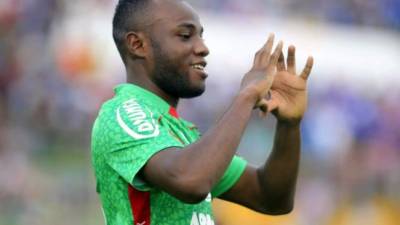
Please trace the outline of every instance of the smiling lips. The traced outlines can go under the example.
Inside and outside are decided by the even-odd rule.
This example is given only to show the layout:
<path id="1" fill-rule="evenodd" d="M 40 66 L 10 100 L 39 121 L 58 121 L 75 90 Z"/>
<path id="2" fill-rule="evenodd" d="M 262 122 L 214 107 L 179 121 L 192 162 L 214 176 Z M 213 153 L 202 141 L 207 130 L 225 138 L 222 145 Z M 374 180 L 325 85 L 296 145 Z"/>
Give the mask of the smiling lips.
<path id="1" fill-rule="evenodd" d="M 191 65 L 192 68 L 197 69 L 203 71 L 207 64 L 205 61 L 202 61 L 194 63 Z"/>
<path id="2" fill-rule="evenodd" d="M 199 72 L 200 76 L 204 79 L 206 79 L 208 76 L 204 69 L 205 69 L 205 68 L 207 64 L 206 62 L 201 62 L 193 64 L 192 63 L 191 68 L 192 68 Z"/>
<path id="3" fill-rule="evenodd" d="M 192 68 L 197 69 L 203 71 L 204 71 L 205 66 L 199 64 L 196 64 L 192 65 Z"/>

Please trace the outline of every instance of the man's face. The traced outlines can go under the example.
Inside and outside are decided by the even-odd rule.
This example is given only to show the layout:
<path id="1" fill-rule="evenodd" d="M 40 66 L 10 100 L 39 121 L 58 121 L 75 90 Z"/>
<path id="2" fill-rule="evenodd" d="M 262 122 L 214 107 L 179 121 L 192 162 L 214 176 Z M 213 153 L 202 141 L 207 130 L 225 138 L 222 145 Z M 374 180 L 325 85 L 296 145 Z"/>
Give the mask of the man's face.
<path id="1" fill-rule="evenodd" d="M 153 68 L 151 75 L 152 81 L 160 88 L 168 94 L 174 97 L 183 98 L 189 98 L 201 95 L 205 89 L 205 79 L 208 77 L 204 70 L 206 63 L 205 58 L 209 53 L 208 49 L 203 42 L 202 35 L 203 30 L 198 17 L 192 9 L 186 4 L 179 1 L 171 0 L 164 1 L 159 2 L 155 1 L 154 12 L 155 17 L 151 32 L 151 37 Z"/>

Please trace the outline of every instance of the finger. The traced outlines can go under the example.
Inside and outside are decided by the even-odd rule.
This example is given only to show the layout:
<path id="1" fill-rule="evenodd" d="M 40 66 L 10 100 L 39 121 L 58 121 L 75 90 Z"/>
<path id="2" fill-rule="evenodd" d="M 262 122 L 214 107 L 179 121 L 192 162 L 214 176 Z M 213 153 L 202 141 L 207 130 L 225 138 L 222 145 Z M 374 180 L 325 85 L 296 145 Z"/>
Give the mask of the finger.
<path id="1" fill-rule="evenodd" d="M 275 36 L 272 32 L 269 36 L 267 41 L 263 46 L 256 54 L 255 58 L 255 62 L 254 65 L 257 66 L 263 66 L 265 60 L 268 60 L 269 55 L 273 45 Z"/>
<path id="2" fill-rule="evenodd" d="M 259 107 L 260 111 L 259 112 L 259 116 L 262 118 L 266 118 L 266 117 L 268 113 L 268 101 L 264 99 L 262 99 L 259 103 Z"/>
<path id="3" fill-rule="evenodd" d="M 281 52 L 278 59 L 277 67 L 278 71 L 282 71 L 286 70 L 285 62 L 284 57 L 284 55 L 282 51 Z"/>
<path id="4" fill-rule="evenodd" d="M 271 100 L 267 102 L 267 108 L 268 112 L 271 112 L 277 109 L 278 107 L 278 102 L 276 100 L 272 99 Z"/>
<path id="5" fill-rule="evenodd" d="M 268 61 L 270 57 L 271 49 L 272 51 L 275 36 L 272 32 L 269 36 L 268 40 L 264 46 L 263 51 L 260 58 L 261 58 L 261 66 L 266 67 L 268 65 Z"/>
<path id="6" fill-rule="evenodd" d="M 255 53 L 253 64 L 253 68 L 255 66 L 258 66 L 260 63 L 260 59 L 261 49 Z"/>
<path id="7" fill-rule="evenodd" d="M 312 56 L 309 56 L 306 63 L 305 68 L 304 67 L 303 71 L 300 76 L 302 78 L 305 80 L 307 80 L 311 72 L 313 65 L 314 61 Z"/>
<path id="8" fill-rule="evenodd" d="M 269 100 L 271 100 L 272 96 L 270 89 L 265 96 L 264 99 L 268 101 Z"/>
<path id="9" fill-rule="evenodd" d="M 279 58 L 279 56 L 282 51 L 283 46 L 283 42 L 281 41 L 279 41 L 278 44 L 275 49 L 273 54 L 271 55 L 268 66 L 268 71 L 275 69 L 276 66 Z"/>
<path id="10" fill-rule="evenodd" d="M 267 111 L 267 105 L 268 101 L 266 99 L 262 99 L 258 102 L 257 106 L 260 110 L 265 111 Z"/>
<path id="11" fill-rule="evenodd" d="M 274 41 L 275 35 L 274 33 L 270 33 L 268 36 L 268 40 L 267 41 L 264 45 L 263 48 L 266 49 L 270 47 L 272 48 L 273 43 Z"/>
<path id="12" fill-rule="evenodd" d="M 291 45 L 290 47 L 289 45 L 288 51 L 287 64 L 288 72 L 291 74 L 296 75 L 296 71 L 295 52 L 295 46 Z"/>

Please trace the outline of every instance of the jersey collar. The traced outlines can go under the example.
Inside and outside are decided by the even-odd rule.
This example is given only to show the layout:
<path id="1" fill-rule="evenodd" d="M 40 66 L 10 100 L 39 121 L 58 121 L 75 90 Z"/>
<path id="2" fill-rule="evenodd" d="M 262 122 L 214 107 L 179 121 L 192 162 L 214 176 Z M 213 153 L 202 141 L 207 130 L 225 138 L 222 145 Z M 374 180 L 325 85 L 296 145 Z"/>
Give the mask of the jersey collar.
<path id="1" fill-rule="evenodd" d="M 179 117 L 179 116 L 175 108 L 171 106 L 164 100 L 152 92 L 139 86 L 129 83 L 118 84 L 114 89 L 114 92 L 118 94 L 126 94 L 134 96 L 139 96 L 147 100 L 153 107 L 158 108 L 161 112 L 166 113 L 168 113 L 177 118 Z"/>

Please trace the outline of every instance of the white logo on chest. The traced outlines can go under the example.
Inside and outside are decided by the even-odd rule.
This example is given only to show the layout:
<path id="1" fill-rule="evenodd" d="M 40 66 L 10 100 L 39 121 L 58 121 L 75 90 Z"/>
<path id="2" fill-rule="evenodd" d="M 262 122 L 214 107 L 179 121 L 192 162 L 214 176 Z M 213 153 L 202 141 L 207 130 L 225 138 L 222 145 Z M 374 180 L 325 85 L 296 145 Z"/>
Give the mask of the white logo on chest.
<path id="1" fill-rule="evenodd" d="M 122 104 L 122 106 L 117 109 L 117 119 L 118 123 L 124 131 L 135 139 L 143 139 L 153 137 L 159 136 L 159 128 L 155 121 L 153 117 L 153 113 L 150 111 L 145 109 L 137 103 L 136 99 L 130 99 Z M 125 120 L 123 119 L 121 114 L 124 114 L 129 121 L 132 127 L 128 126 Z M 145 113 L 148 111 L 149 115 Z"/>
<path id="2" fill-rule="evenodd" d="M 214 221 L 213 220 L 209 214 L 199 213 L 193 212 L 191 221 L 190 225 L 215 225 Z"/>

